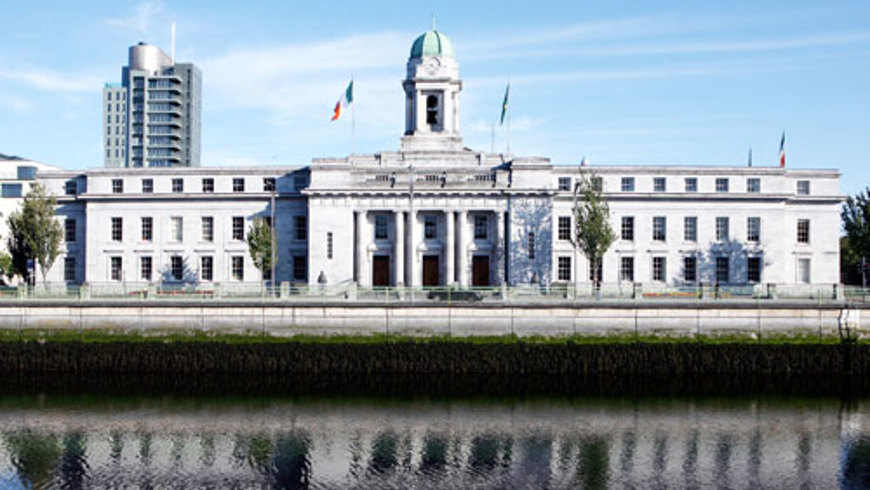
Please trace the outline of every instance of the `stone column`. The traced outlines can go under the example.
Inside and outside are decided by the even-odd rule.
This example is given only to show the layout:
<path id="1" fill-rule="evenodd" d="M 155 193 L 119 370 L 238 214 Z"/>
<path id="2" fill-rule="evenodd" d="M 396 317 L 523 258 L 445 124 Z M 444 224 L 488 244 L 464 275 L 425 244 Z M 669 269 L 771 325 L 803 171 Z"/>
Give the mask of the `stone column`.
<path id="1" fill-rule="evenodd" d="M 395 226 L 394 258 L 395 266 L 395 285 L 405 284 L 405 237 L 404 212 L 400 211 L 394 212 Z"/>
<path id="2" fill-rule="evenodd" d="M 355 279 L 358 285 L 364 286 L 368 284 L 366 276 L 367 269 L 366 264 L 366 241 L 364 236 L 366 213 L 358 211 L 354 213 L 355 217 L 355 239 L 356 267 Z"/>
<path id="3" fill-rule="evenodd" d="M 417 214 L 416 210 L 408 212 L 408 218 L 406 223 L 407 246 L 407 256 L 408 269 L 406 275 L 408 279 L 407 286 L 412 287 L 418 286 L 417 280 L 416 251 L 416 218 Z"/>
<path id="4" fill-rule="evenodd" d="M 494 285 L 501 285 L 504 283 L 505 275 L 504 261 L 505 253 L 505 249 L 504 245 L 505 239 L 505 213 L 501 211 L 497 211 L 495 214 L 496 220 L 496 241 L 494 249 L 495 255 L 494 260 L 496 264 Z"/>
<path id="5" fill-rule="evenodd" d="M 455 235 L 454 231 L 455 215 L 452 210 L 448 210 L 445 214 L 446 235 L 445 244 L 445 279 L 444 284 L 448 286 L 452 285 L 455 280 L 454 270 L 455 268 Z"/>
<path id="6" fill-rule="evenodd" d="M 459 268 L 457 276 L 461 287 L 466 288 L 469 286 L 468 273 L 468 260 L 466 247 L 469 240 L 469 235 L 467 222 L 468 214 L 466 210 L 463 210 L 458 213 L 459 216 L 457 225 L 458 235 L 458 244 L 457 248 L 458 258 L 458 264 Z"/>

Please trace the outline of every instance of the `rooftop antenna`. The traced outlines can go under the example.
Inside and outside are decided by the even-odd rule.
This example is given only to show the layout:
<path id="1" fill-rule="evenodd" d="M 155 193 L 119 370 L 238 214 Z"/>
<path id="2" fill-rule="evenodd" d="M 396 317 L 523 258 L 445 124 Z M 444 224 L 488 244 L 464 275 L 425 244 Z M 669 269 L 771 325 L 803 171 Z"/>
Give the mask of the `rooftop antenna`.
<path id="1" fill-rule="evenodd" d="M 171 25 L 171 57 L 173 65 L 175 63 L 176 53 L 176 23 L 174 20 Z"/>

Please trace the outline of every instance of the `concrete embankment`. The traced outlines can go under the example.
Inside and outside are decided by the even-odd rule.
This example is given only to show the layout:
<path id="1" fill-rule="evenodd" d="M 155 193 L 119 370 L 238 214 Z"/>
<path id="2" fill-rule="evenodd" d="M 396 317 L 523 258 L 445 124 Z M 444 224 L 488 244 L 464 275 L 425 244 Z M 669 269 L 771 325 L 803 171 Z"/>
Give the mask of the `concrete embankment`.
<path id="1" fill-rule="evenodd" d="M 56 329 L 67 330 L 112 329 L 130 331 L 173 330 L 236 333 L 259 332 L 273 336 L 318 335 L 364 335 L 381 334 L 415 336 L 542 336 L 643 334 L 688 336 L 695 335 L 837 335 L 844 318 L 845 304 L 789 301 L 695 302 L 656 301 L 622 302 L 593 302 L 569 304 L 457 303 L 402 303 L 324 302 L 320 303 L 191 301 L 187 302 L 88 301 L 84 302 L 27 301 L 0 305 L 0 329 Z M 860 328 L 860 308 L 853 307 L 848 310 L 849 324 Z"/>
<path id="2" fill-rule="evenodd" d="M 215 341 L 164 342 L 155 340 L 131 342 L 0 342 L 0 370 L 5 373 L 130 373 L 145 374 L 168 373 L 312 373 L 382 374 L 386 373 L 528 375 L 540 374 L 578 376 L 597 374 L 690 376 L 699 374 L 760 375 L 870 375 L 870 344 L 815 344 L 731 343 L 721 344 L 697 342 L 669 343 L 531 343 L 507 339 L 502 342 L 477 343 L 464 341 L 294 342 L 231 343 Z"/>

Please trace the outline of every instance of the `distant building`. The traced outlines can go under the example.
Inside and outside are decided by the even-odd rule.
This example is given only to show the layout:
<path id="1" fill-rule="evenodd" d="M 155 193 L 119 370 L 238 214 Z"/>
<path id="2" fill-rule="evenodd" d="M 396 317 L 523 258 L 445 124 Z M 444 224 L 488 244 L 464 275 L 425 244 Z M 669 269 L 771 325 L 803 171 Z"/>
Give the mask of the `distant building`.
<path id="1" fill-rule="evenodd" d="M 193 63 L 178 63 L 157 47 L 143 43 L 129 47 L 129 65 L 122 68 L 122 80 L 120 84 L 106 84 L 103 93 L 103 119 L 104 163 L 106 167 L 188 167 L 200 165 L 201 132 L 201 88 L 202 76 L 200 71 Z"/>
<path id="2" fill-rule="evenodd" d="M 593 175 L 610 205 L 611 224 L 618 236 L 597 273 L 605 283 L 626 287 L 778 284 L 833 284 L 839 281 L 839 172 L 831 169 L 789 169 L 776 167 L 650 166 L 555 166 L 546 158 L 482 152 L 464 147 L 459 128 L 460 68 L 448 37 L 432 29 L 413 42 L 404 83 L 405 129 L 398 150 L 338 158 L 318 158 L 308 166 L 286 167 L 138 170 L 96 169 L 83 172 L 58 172 L 42 175 L 49 189 L 59 196 L 61 219 L 85 223 L 85 235 L 71 235 L 65 258 L 50 271 L 50 281 L 101 283 L 258 283 L 268 276 L 255 269 L 244 241 L 253 218 L 274 216 L 277 240 L 276 281 L 315 285 L 406 286 L 514 286 L 557 283 L 588 286 L 593 273 L 587 260 L 573 248 L 573 189 L 578 177 Z M 142 87 L 164 79 L 143 77 Z M 174 97 L 178 94 L 166 89 L 155 92 Z"/>

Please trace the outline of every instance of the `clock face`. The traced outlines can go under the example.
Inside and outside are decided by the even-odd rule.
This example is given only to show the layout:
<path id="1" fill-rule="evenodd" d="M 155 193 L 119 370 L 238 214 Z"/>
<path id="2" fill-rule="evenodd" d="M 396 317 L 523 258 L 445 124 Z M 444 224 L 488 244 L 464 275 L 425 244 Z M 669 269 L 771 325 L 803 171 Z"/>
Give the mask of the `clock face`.
<path id="1" fill-rule="evenodd" d="M 441 59 L 437 57 L 433 57 L 428 59 L 425 63 L 425 69 L 428 74 L 433 75 L 439 70 L 441 66 Z"/>

